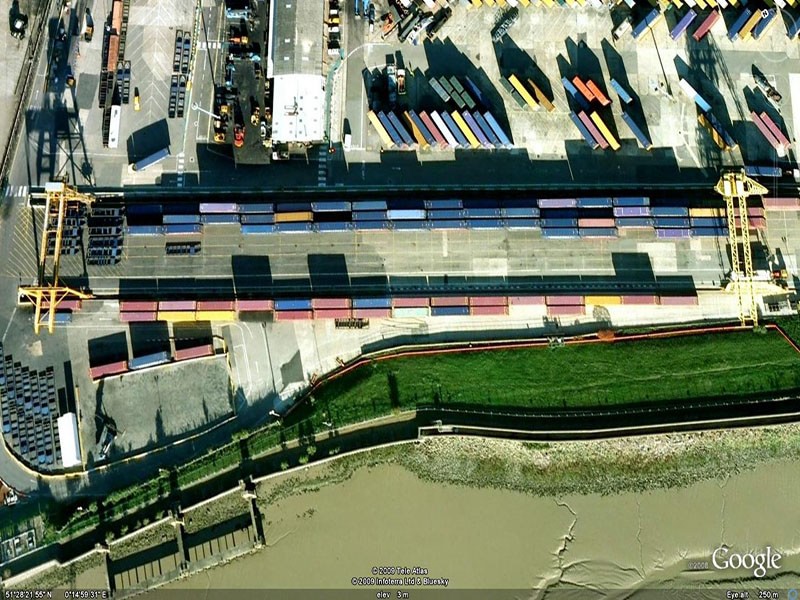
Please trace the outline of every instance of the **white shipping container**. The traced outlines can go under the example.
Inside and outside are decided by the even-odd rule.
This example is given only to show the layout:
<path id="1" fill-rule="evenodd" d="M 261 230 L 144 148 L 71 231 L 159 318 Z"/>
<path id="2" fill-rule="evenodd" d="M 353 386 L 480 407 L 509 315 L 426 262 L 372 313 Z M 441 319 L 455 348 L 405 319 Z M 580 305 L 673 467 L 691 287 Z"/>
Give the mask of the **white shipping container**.
<path id="1" fill-rule="evenodd" d="M 108 148 L 117 148 L 119 140 L 121 117 L 121 107 L 114 104 L 111 108 L 111 114 L 109 131 Z"/>
<path id="2" fill-rule="evenodd" d="M 394 209 L 387 211 L 387 218 L 390 220 L 426 220 L 426 211 L 423 209 Z"/>

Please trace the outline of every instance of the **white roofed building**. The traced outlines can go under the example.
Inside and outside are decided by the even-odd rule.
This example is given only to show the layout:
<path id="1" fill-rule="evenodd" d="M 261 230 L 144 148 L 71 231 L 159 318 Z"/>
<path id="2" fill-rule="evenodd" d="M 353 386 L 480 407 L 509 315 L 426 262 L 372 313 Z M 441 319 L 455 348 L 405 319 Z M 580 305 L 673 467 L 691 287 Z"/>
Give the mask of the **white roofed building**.
<path id="1" fill-rule="evenodd" d="M 62 463 L 65 468 L 82 465 L 77 418 L 75 413 L 66 413 L 57 419 L 57 423 L 62 459 Z"/>

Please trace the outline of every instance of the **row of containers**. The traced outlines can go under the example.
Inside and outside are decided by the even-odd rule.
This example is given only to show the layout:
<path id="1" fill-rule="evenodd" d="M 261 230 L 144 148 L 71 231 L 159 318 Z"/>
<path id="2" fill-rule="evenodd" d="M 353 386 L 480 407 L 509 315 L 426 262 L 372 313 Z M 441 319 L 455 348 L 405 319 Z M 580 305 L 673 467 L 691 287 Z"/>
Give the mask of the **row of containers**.
<path id="1" fill-rule="evenodd" d="M 477 199 L 326 201 L 319 202 L 239 205 L 231 203 L 204 203 L 199 205 L 200 214 L 160 214 L 161 205 L 131 205 L 128 209 L 128 219 L 136 218 L 135 214 L 146 207 L 150 224 L 128 225 L 128 235 L 171 235 L 200 234 L 205 225 L 222 223 L 239 225 L 241 232 L 247 235 L 319 231 L 469 229 L 539 229 L 545 237 L 580 238 L 618 237 L 619 231 L 628 228 L 654 229 L 659 237 L 727 236 L 727 220 L 724 207 L 690 207 L 688 202 L 670 199 L 669 204 L 658 203 L 652 206 L 648 196 L 626 197 L 549 198 L 511 200 Z M 766 219 L 763 207 L 749 207 L 749 225 L 751 229 L 766 229 Z"/>
<path id="2" fill-rule="evenodd" d="M 209 344 L 200 345 L 176 350 L 174 355 L 169 351 L 161 351 L 121 361 L 117 361 L 90 367 L 90 375 L 92 380 L 97 380 L 107 377 L 158 366 L 166 364 L 211 356 L 215 354 L 213 345 Z"/>
<path id="3" fill-rule="evenodd" d="M 184 300 L 155 301 L 129 300 L 120 302 L 120 318 L 121 322 L 184 321 L 230 321 L 238 319 L 238 313 L 269 312 L 278 321 L 321 319 L 378 318 L 410 318 L 452 316 L 499 316 L 509 314 L 509 308 L 515 306 L 543 306 L 547 316 L 585 315 L 587 305 L 600 306 L 623 305 L 668 305 L 683 306 L 696 305 L 698 301 L 696 295 L 598 295 L 594 296 L 576 295 L 521 295 L 517 296 L 463 296 L 332 298 L 243 299 L 206 301 Z"/>
<path id="4" fill-rule="evenodd" d="M 672 0 L 677 6 L 688 5 L 688 11 L 676 17 L 675 23 L 670 30 L 670 38 L 677 40 L 688 32 L 689 28 L 695 23 L 699 23 L 691 34 L 697 42 L 703 39 L 717 22 L 722 20 L 721 9 L 740 3 L 736 0 Z M 769 7 L 743 7 L 737 18 L 733 21 L 727 31 L 727 37 L 732 42 L 739 40 L 760 39 L 768 32 L 775 22 L 780 21 L 778 8 L 785 9 L 788 5 L 795 6 L 798 0 L 774 0 Z M 664 18 L 665 14 L 661 9 L 648 7 L 647 12 L 634 23 L 631 17 L 614 32 L 617 38 L 625 29 L 630 30 L 634 39 L 639 39 Z M 800 21 L 796 19 L 787 19 L 787 37 L 795 39 L 800 31 Z M 635 7 L 635 0 L 624 0 L 631 7 Z M 711 8 L 710 12 L 702 16 L 698 11 Z M 666 10 L 673 10 L 672 5 Z"/>

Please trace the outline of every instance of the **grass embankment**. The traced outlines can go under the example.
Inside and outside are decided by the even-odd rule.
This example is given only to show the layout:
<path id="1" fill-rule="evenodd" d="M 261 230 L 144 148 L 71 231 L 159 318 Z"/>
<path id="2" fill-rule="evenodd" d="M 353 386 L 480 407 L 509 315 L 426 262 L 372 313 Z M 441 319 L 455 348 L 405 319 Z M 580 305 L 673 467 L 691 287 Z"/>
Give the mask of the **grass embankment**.
<path id="1" fill-rule="evenodd" d="M 404 357 L 370 363 L 324 385 L 314 395 L 314 405 L 300 408 L 291 421 L 313 417 L 316 426 L 330 419 L 338 426 L 398 409 L 408 409 L 428 403 L 515 407 L 526 409 L 576 408 L 782 391 L 800 387 L 800 357 L 778 333 L 770 331 L 766 333 L 739 332 L 630 342 L 572 345 L 556 348 L 528 348 Z"/>

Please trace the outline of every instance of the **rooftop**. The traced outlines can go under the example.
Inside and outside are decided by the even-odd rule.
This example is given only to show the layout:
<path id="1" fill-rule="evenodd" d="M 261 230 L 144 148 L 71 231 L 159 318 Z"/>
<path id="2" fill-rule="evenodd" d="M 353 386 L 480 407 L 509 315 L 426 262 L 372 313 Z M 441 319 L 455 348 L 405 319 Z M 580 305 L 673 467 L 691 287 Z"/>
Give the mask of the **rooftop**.
<path id="1" fill-rule="evenodd" d="M 324 2 L 313 2 L 297 0 L 271 0 L 270 11 L 269 52 L 267 70 L 267 77 L 298 74 L 309 75 L 322 75 L 323 43 Z"/>
<path id="2" fill-rule="evenodd" d="M 295 74 L 275 77 L 273 89 L 273 140 L 279 142 L 315 142 L 322 141 L 324 136 L 325 80 L 320 74 Z"/>

